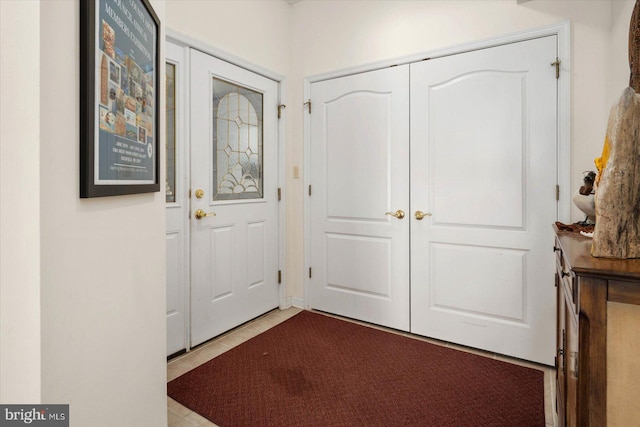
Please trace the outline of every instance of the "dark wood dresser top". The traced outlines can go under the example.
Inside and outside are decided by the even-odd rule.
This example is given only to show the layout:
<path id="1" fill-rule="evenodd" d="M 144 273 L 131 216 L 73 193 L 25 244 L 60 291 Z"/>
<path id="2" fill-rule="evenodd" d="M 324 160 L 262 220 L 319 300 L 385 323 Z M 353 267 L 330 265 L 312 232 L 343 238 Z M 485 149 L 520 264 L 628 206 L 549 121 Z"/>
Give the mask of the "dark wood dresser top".
<path id="1" fill-rule="evenodd" d="M 557 227 L 553 225 L 554 230 L 558 238 L 561 248 L 573 271 L 577 274 L 585 276 L 596 276 L 616 279 L 623 279 L 640 280 L 640 259 L 622 259 L 600 258 L 593 257 L 590 252 L 591 250 L 592 239 L 573 232 L 563 231 L 559 231 Z"/>

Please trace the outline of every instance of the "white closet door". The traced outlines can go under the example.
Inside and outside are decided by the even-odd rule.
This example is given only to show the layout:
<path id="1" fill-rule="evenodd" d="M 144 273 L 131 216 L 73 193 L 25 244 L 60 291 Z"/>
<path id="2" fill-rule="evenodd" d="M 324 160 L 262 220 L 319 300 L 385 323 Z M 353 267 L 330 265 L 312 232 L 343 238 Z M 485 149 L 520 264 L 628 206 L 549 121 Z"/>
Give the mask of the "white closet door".
<path id="1" fill-rule="evenodd" d="M 546 364 L 553 365 L 555 314 L 553 255 L 550 246 L 553 239 L 551 225 L 556 219 L 557 148 L 556 113 L 557 84 L 554 67 L 549 65 L 556 59 L 556 36 L 552 36 L 411 64 L 411 314 L 411 332 Z M 429 214 L 420 221 L 415 216 L 416 210 Z"/>
<path id="2" fill-rule="evenodd" d="M 409 218 L 394 217 L 385 213 L 409 212 L 408 66 L 394 67 L 311 84 L 312 112 L 310 116 L 311 141 L 310 146 L 312 195 L 310 199 L 311 213 L 311 274 L 308 303 L 313 308 L 403 330 L 409 330 Z"/>

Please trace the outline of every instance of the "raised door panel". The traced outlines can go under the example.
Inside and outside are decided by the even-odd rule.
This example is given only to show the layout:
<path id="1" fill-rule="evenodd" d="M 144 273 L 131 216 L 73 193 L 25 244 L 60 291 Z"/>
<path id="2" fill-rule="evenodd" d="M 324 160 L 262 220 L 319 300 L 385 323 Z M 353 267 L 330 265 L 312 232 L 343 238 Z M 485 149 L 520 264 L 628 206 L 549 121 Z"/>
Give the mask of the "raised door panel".
<path id="1" fill-rule="evenodd" d="M 430 147 L 429 152 L 431 171 L 428 183 L 428 190 L 431 195 L 431 209 L 438 214 L 434 219 L 434 224 L 485 228 L 490 227 L 521 229 L 525 226 L 525 157 L 526 141 L 523 137 L 526 108 L 526 72 L 506 72 L 499 70 L 478 70 L 468 72 L 446 81 L 429 86 L 425 95 L 429 101 L 426 117 L 428 121 Z"/>
<path id="2" fill-rule="evenodd" d="M 578 377 L 579 373 L 578 368 L 579 332 L 578 320 L 569 299 L 565 288 L 565 304 L 566 338 L 565 357 L 566 393 L 566 427 L 575 427 L 580 425 L 578 418 L 580 408 L 578 404 Z"/>
<path id="3" fill-rule="evenodd" d="M 180 230 L 166 233 L 167 286 L 166 295 L 167 335 L 167 355 L 171 355 L 184 349 L 186 345 L 185 335 L 186 327 L 185 306 L 186 296 L 184 278 L 184 235 Z"/>
<path id="4" fill-rule="evenodd" d="M 431 297 L 433 309 L 441 311 L 494 319 L 498 321 L 520 323 L 524 322 L 526 306 L 521 284 L 526 266 L 527 251 L 498 248 L 475 247 L 468 245 L 457 245 L 438 243 L 433 243 L 431 247 L 431 269 L 433 286 Z M 492 293 L 487 293 L 485 288 L 478 286 L 477 272 L 483 269 L 488 269 L 494 271 L 493 277 L 494 281 Z M 462 264 L 466 268 L 459 268 Z"/>
<path id="5" fill-rule="evenodd" d="M 640 360 L 638 356 L 640 352 L 640 337 L 637 330 L 640 325 L 640 307 L 639 300 L 640 282 L 613 282 L 609 281 L 609 297 L 611 297 L 611 290 L 622 285 L 628 290 L 629 299 L 632 303 L 609 302 L 607 310 L 608 314 L 607 323 L 607 426 L 612 427 L 623 427 L 632 425 L 640 420 L 640 405 L 638 405 L 638 396 L 640 396 Z"/>
<path id="6" fill-rule="evenodd" d="M 558 422 L 560 427 L 566 426 L 566 363 L 565 359 L 566 341 L 566 328 L 565 305 L 564 290 L 561 282 L 559 272 L 555 277 L 555 282 L 557 294 L 557 333 L 556 338 L 557 342 L 556 365 L 556 403 Z"/>
<path id="7" fill-rule="evenodd" d="M 235 258 L 232 253 L 233 243 L 236 239 L 234 237 L 235 226 L 224 226 L 208 229 L 208 249 L 205 253 L 209 255 L 206 264 L 208 267 L 208 274 L 204 283 L 208 283 L 209 289 L 207 298 L 211 303 L 219 301 L 222 299 L 233 296 L 235 286 L 237 279 L 234 273 L 237 269 Z"/>
<path id="8" fill-rule="evenodd" d="M 387 207 L 391 192 L 390 167 L 394 139 L 390 133 L 390 113 L 392 94 L 366 91 L 355 91 L 325 103 L 326 166 L 327 170 L 327 218 L 372 221 L 385 220 L 379 216 Z"/>

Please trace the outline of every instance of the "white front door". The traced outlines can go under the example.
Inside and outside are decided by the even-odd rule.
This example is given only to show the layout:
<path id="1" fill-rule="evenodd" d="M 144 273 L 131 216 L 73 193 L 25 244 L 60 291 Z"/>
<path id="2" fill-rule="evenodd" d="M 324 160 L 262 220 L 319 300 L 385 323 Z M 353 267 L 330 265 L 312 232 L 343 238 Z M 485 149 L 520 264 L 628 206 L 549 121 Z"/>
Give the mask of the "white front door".
<path id="1" fill-rule="evenodd" d="M 310 307 L 403 330 L 409 330 L 409 217 L 400 218 L 399 212 L 409 213 L 409 132 L 408 66 L 399 66 L 311 84 L 312 112 L 310 116 L 311 142 L 310 146 L 311 170 L 311 264 L 308 303 Z"/>
<path id="2" fill-rule="evenodd" d="M 191 83 L 190 97 L 191 135 L 191 343 L 194 346 L 264 313 L 278 306 L 278 215 L 277 82 L 192 49 L 190 53 Z"/>
<path id="3" fill-rule="evenodd" d="M 557 182 L 557 86 L 555 68 L 549 65 L 556 59 L 556 35 L 542 38 L 411 64 L 411 266 L 411 292 L 412 332 L 516 357 L 552 365 L 555 341 L 555 321 L 553 259 L 549 246 L 553 239 L 551 225 L 557 218 L 556 186 Z M 416 210 L 429 214 L 420 221 L 415 216 Z"/>

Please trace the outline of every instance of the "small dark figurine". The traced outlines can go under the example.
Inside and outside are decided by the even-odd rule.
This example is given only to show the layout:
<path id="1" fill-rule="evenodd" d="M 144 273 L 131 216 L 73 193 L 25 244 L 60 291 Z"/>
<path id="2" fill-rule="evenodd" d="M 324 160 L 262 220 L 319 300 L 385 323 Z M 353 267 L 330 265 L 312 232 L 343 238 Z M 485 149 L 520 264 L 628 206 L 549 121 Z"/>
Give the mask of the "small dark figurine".
<path id="1" fill-rule="evenodd" d="M 593 193 L 594 191 L 594 185 L 596 174 L 596 173 L 592 171 L 588 171 L 585 175 L 583 179 L 584 185 L 580 187 L 579 191 L 581 195 L 589 195 Z"/>
<path id="2" fill-rule="evenodd" d="M 586 216 L 585 220 L 576 223 L 573 225 L 584 226 L 593 226 L 595 223 L 595 186 L 596 172 L 592 171 L 585 171 L 583 179 L 583 185 L 575 192 L 572 199 L 576 207 L 582 211 Z M 591 230 L 583 230 L 586 231 L 593 231 Z"/>

